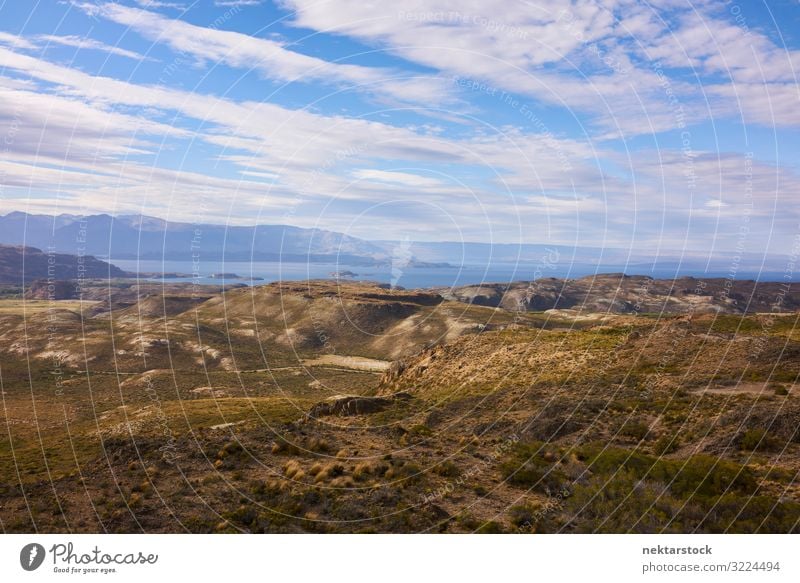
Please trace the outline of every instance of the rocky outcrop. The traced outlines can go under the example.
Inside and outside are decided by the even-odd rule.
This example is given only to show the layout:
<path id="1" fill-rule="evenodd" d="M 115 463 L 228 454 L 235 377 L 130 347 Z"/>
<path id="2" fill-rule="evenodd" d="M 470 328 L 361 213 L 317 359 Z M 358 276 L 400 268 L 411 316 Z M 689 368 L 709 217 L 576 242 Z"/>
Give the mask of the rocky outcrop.
<path id="1" fill-rule="evenodd" d="M 702 278 L 684 277 L 673 280 L 621 274 L 602 274 L 576 279 L 544 278 L 536 281 L 499 284 L 490 283 L 438 290 L 445 299 L 515 311 L 577 310 L 582 312 L 626 314 L 649 313 L 688 314 L 719 313 L 789 312 L 800 308 L 800 288 L 793 285 L 787 288 L 780 282 L 757 282 L 750 280 L 731 280 L 723 278 Z"/>
<path id="2" fill-rule="evenodd" d="M 46 280 L 37 280 L 26 290 L 24 295 L 26 299 L 49 300 L 56 300 L 77 299 L 79 296 L 79 288 L 76 281 L 68 280 L 58 280 L 50 282 Z"/>
<path id="3" fill-rule="evenodd" d="M 315 405 L 309 412 L 309 416 L 313 418 L 335 415 L 344 417 L 349 416 L 365 415 L 379 412 L 385 409 L 396 401 L 406 399 L 411 396 L 406 393 L 398 393 L 396 394 L 380 397 L 362 396 L 337 396 L 331 397 Z"/>
<path id="4" fill-rule="evenodd" d="M 389 367 L 384 373 L 381 378 L 381 385 L 384 385 L 392 383 L 398 380 L 405 370 L 407 366 L 406 361 L 402 360 L 392 361 Z"/>

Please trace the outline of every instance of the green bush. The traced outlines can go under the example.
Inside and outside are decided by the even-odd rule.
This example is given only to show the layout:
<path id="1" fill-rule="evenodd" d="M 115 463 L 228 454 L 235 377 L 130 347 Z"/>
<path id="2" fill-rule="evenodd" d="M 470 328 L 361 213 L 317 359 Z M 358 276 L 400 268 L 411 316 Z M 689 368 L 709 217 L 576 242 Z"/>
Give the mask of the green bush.
<path id="1" fill-rule="evenodd" d="M 502 525 L 497 522 L 493 521 L 489 521 L 482 524 L 476 531 L 476 533 L 481 534 L 502 534 L 504 531 Z"/>
<path id="2" fill-rule="evenodd" d="M 449 460 L 445 460 L 445 461 L 441 463 L 434 467 L 434 472 L 441 476 L 446 477 L 458 477 L 461 473 L 461 469 L 453 462 Z"/>
<path id="3" fill-rule="evenodd" d="M 638 441 L 641 441 L 647 438 L 650 431 L 648 425 L 640 421 L 628 420 L 619 431 L 624 436 L 632 438 Z"/>
<path id="4" fill-rule="evenodd" d="M 516 505 L 510 508 L 508 512 L 510 524 L 518 528 L 526 526 L 529 527 L 535 523 L 537 514 L 539 511 L 539 507 L 524 504 L 522 505 Z"/>
<path id="5" fill-rule="evenodd" d="M 666 435 L 659 438 L 653 445 L 653 451 L 658 456 L 666 455 L 673 452 L 678 449 L 679 445 L 677 437 Z"/>
<path id="6" fill-rule="evenodd" d="M 694 496 L 705 497 L 718 496 L 731 490 L 744 494 L 753 494 L 757 486 L 753 473 L 743 465 L 711 456 L 697 455 L 681 460 L 658 458 L 634 451 L 617 448 L 598 449 L 596 445 L 594 449 L 590 447 L 583 454 L 587 456 L 590 471 L 595 474 L 604 475 L 612 474 L 621 469 L 628 470 L 634 478 L 652 480 L 667 484 L 671 492 L 679 497 Z"/>
<path id="7" fill-rule="evenodd" d="M 547 493 L 560 490 L 569 480 L 565 474 L 557 467 L 557 462 L 544 459 L 547 454 L 543 442 L 532 442 L 525 444 L 516 444 L 502 462 L 500 468 L 502 475 L 509 483 Z M 559 456 L 546 456 L 555 459 Z"/>
<path id="8" fill-rule="evenodd" d="M 739 439 L 739 446 L 741 450 L 746 451 L 766 450 L 773 449 L 776 445 L 776 441 L 773 437 L 769 436 L 766 430 L 762 428 L 754 428 L 745 431 Z"/>

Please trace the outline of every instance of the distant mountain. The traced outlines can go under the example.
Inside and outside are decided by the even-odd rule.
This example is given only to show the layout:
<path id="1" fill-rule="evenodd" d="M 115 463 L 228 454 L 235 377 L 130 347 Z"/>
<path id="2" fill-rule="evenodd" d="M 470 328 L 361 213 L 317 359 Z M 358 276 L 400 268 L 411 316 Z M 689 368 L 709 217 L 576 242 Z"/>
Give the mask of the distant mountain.
<path id="1" fill-rule="evenodd" d="M 83 256 L 55 253 L 51 254 L 34 247 L 0 245 L 0 283 L 26 285 L 38 280 L 72 280 L 80 278 L 94 279 L 131 276 L 128 273 L 109 263 L 99 260 L 92 256 Z"/>
<path id="2" fill-rule="evenodd" d="M 149 216 L 96 214 L 87 216 L 64 214 L 56 216 L 12 212 L 0 218 L 0 244 L 30 246 L 66 254 L 86 254 L 112 261 L 128 259 L 192 261 L 276 261 L 322 263 L 363 266 L 390 266 L 394 269 L 472 266 L 485 267 L 491 281 L 491 269 L 511 265 L 518 271 L 515 279 L 526 280 L 544 277 L 574 277 L 603 272 L 619 272 L 663 278 L 671 278 L 690 275 L 698 277 L 726 277 L 735 266 L 735 278 L 782 279 L 789 256 L 751 253 L 733 253 L 715 252 L 712 257 L 662 249 L 656 256 L 649 250 L 565 245 L 461 242 L 368 241 L 333 231 L 301 228 L 285 225 L 234 226 L 173 222 Z"/>
<path id="3" fill-rule="evenodd" d="M 317 229 L 307 229 L 283 225 L 261 225 L 249 227 L 172 222 L 152 217 L 133 215 L 112 216 L 107 214 L 80 216 L 63 214 L 56 216 L 27 214 L 22 212 L 13 212 L 0 217 L 0 244 L 25 245 L 46 249 L 52 248 L 59 253 L 77 254 L 81 253 L 114 259 L 149 259 L 190 260 L 197 257 L 207 260 L 247 261 L 251 260 L 318 261 L 335 261 L 352 264 L 373 264 L 386 256 L 380 246 L 340 233 Z"/>
<path id="4" fill-rule="evenodd" d="M 543 278 L 534 282 L 492 283 L 429 290 L 440 293 L 445 299 L 483 306 L 498 307 L 517 312 L 540 311 L 555 309 L 597 313 L 635 314 L 642 313 L 675 314 L 725 313 L 765 313 L 790 312 L 800 309 L 800 289 L 795 286 L 788 286 L 783 282 L 758 282 L 751 280 L 730 280 L 722 278 L 705 278 L 683 277 L 675 279 L 655 279 L 645 276 L 630 276 L 618 273 L 589 276 L 576 279 Z"/>
<path id="5" fill-rule="evenodd" d="M 644 275 L 668 279 L 685 276 L 706 277 L 725 277 L 784 280 L 787 262 L 792 258 L 786 254 L 775 254 L 715 251 L 711 254 L 660 248 L 657 253 L 650 249 L 637 247 L 577 246 L 548 244 L 457 242 L 425 242 L 372 241 L 388 255 L 393 257 L 399 249 L 404 249 L 420 263 L 446 262 L 456 266 L 467 265 L 486 267 L 515 266 L 519 280 L 546 277 L 564 277 L 571 278 L 606 272 L 623 272 L 630 275 Z"/>

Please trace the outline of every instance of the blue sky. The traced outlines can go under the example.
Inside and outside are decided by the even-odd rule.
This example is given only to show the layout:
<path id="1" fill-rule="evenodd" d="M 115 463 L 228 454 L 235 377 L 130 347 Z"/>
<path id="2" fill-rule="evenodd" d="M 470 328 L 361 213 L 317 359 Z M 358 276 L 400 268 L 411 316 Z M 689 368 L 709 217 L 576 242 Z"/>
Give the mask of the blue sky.
<path id="1" fill-rule="evenodd" d="M 175 220 L 239 224 L 282 223 L 331 229 L 370 239 L 477 241 L 572 244 L 656 250 L 772 252 L 790 254 L 800 232 L 800 97 L 796 75 L 800 64 L 800 4 L 792 2 L 579 1 L 413 1 L 398 3 L 317 0 L 160 2 L 154 1 L 19 2 L 0 3 L 0 211 L 140 213 Z"/>

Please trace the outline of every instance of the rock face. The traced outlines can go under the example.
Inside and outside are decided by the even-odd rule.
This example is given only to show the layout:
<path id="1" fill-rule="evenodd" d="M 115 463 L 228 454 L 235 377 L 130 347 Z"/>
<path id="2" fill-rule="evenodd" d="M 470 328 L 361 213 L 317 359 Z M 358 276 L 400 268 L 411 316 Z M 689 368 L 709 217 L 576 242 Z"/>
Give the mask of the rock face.
<path id="1" fill-rule="evenodd" d="M 404 372 L 407 366 L 406 362 L 403 360 L 397 360 L 392 362 L 388 369 L 383 373 L 381 380 L 381 385 L 391 383 L 397 380 Z"/>
<path id="2" fill-rule="evenodd" d="M 310 412 L 310 416 L 316 418 L 333 415 L 344 416 L 352 416 L 369 414 L 381 411 L 391 404 L 391 399 L 379 397 L 343 396 L 339 396 L 329 398 L 313 407 Z"/>
<path id="3" fill-rule="evenodd" d="M 317 404 L 310 410 L 309 415 L 313 418 L 335 415 L 342 416 L 353 416 L 370 414 L 382 411 L 389 406 L 396 400 L 404 399 L 411 397 L 406 393 L 400 393 L 383 397 L 353 396 L 335 396 Z"/>

